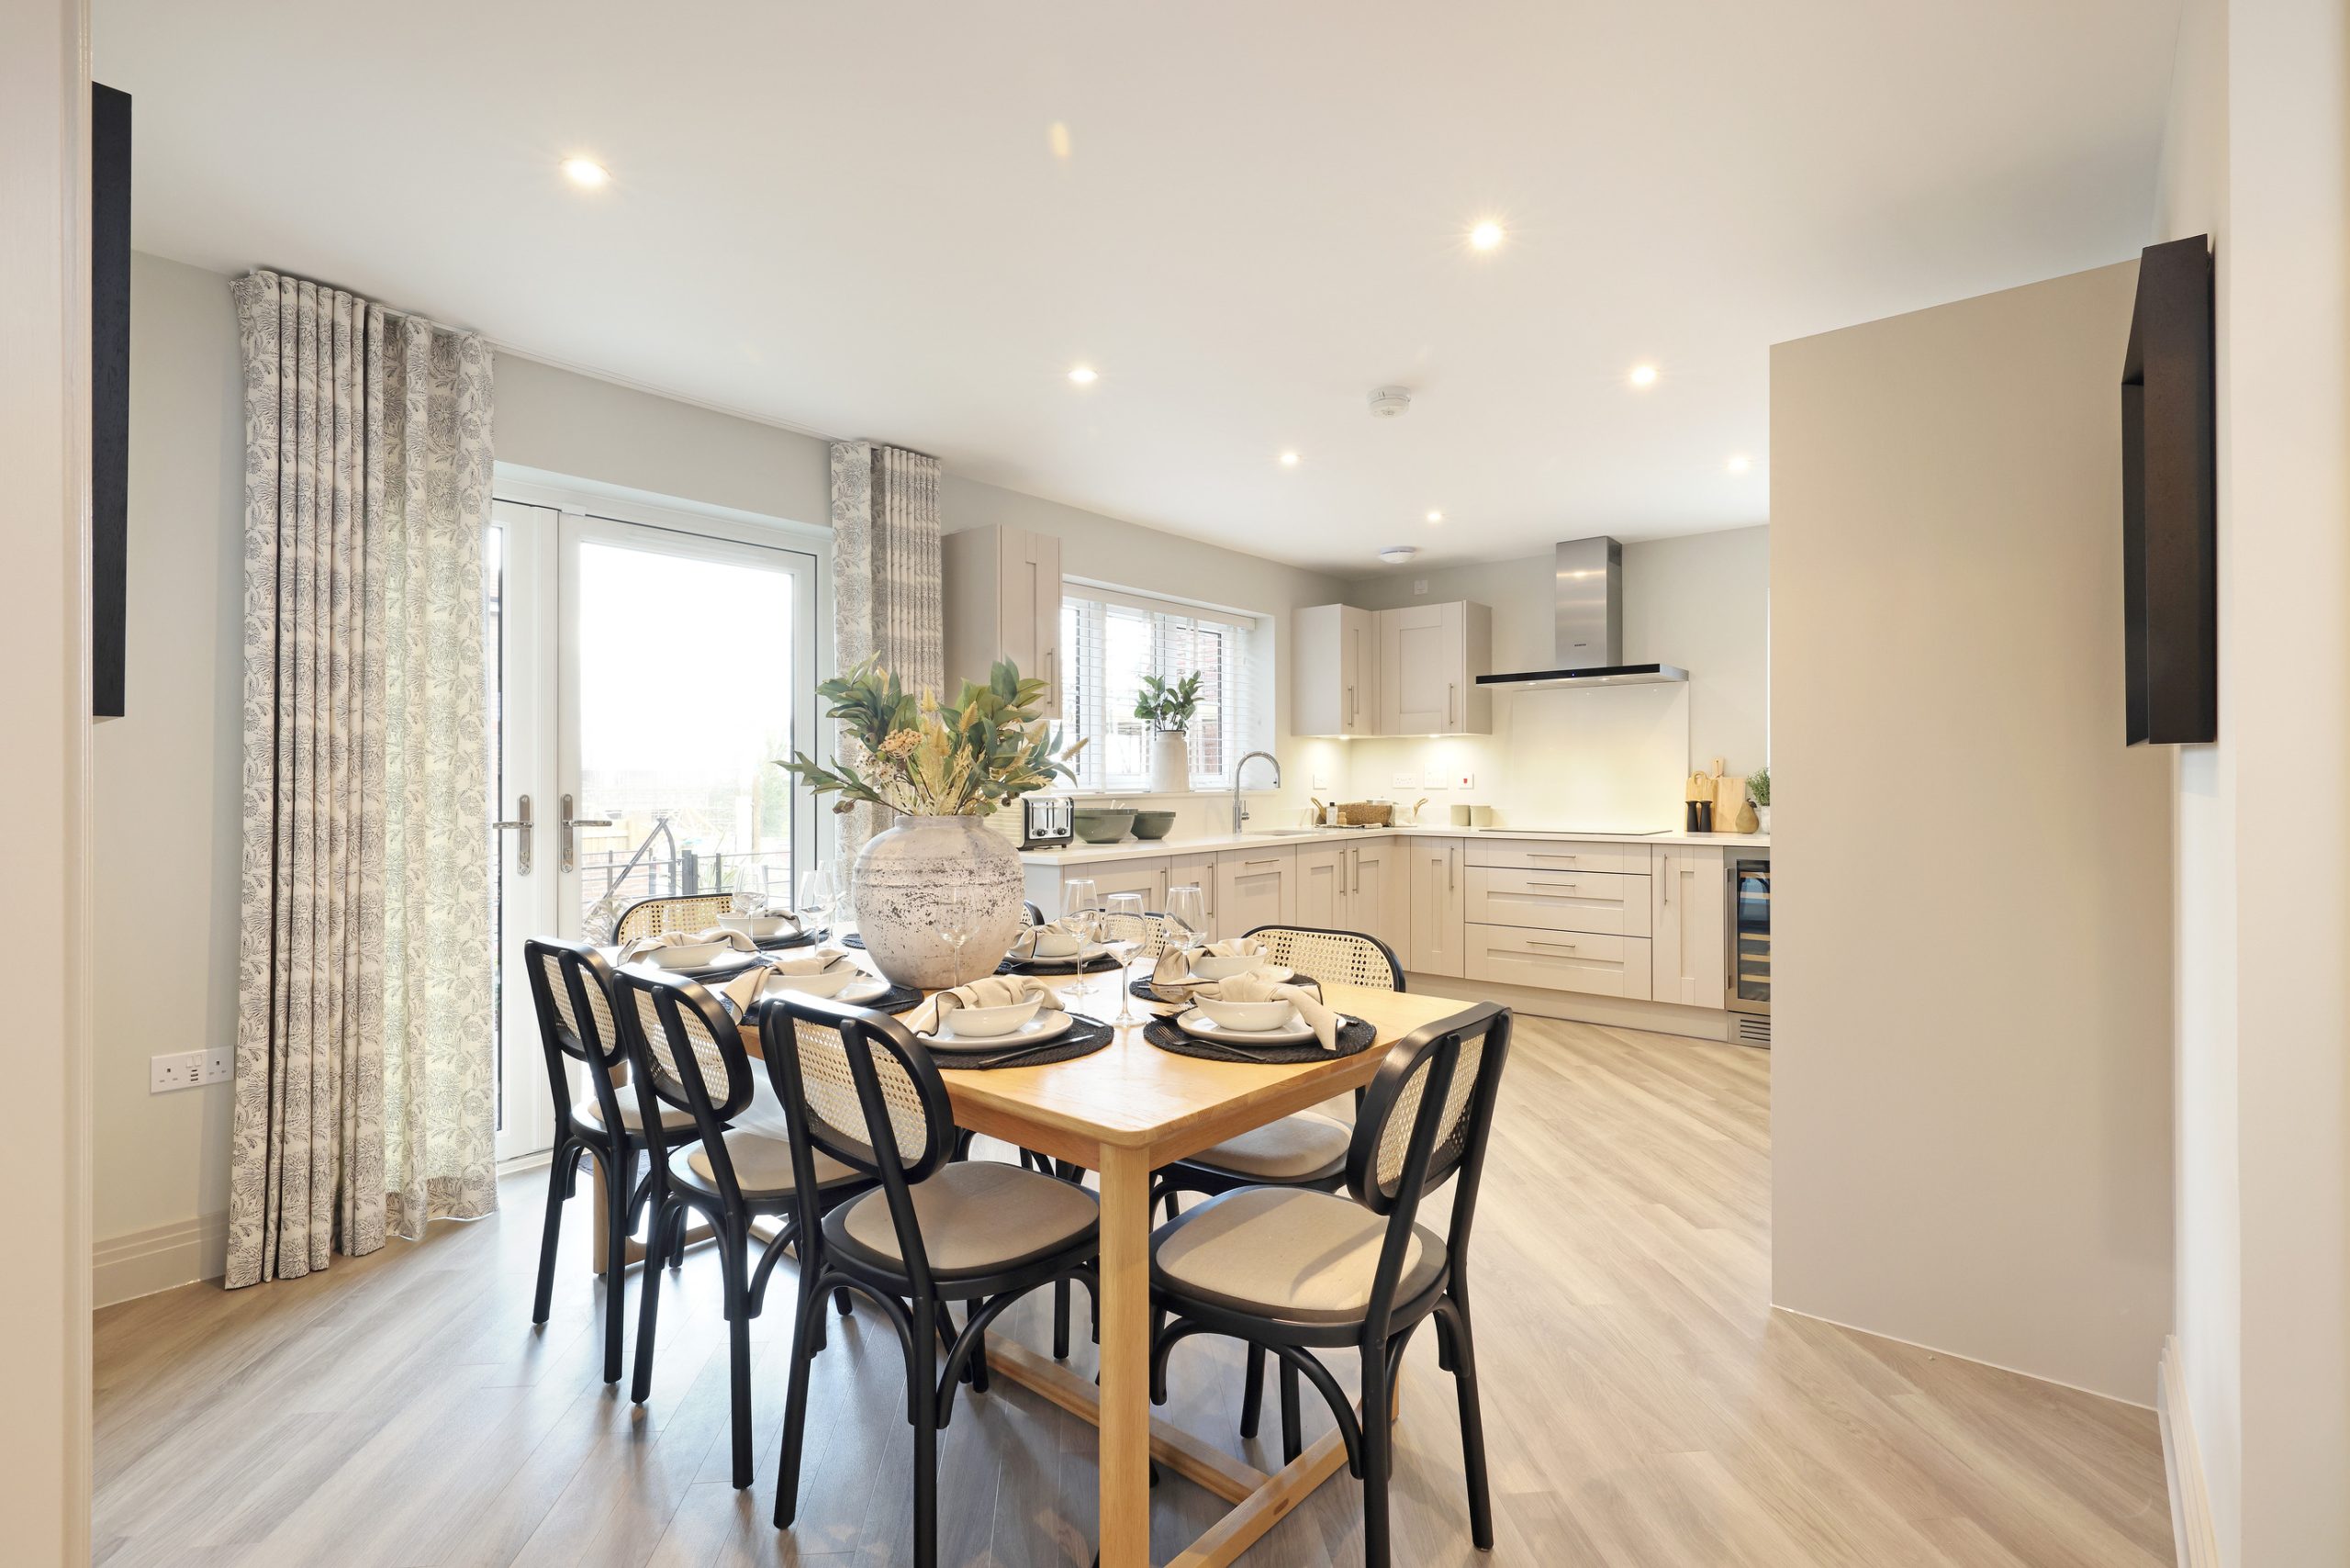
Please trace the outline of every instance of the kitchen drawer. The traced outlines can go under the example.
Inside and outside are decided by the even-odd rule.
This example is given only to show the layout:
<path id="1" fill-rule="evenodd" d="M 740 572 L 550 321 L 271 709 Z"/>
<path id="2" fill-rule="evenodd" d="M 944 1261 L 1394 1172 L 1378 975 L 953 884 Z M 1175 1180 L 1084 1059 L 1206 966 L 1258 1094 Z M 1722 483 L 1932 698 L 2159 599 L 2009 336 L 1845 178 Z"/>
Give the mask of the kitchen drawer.
<path id="1" fill-rule="evenodd" d="M 1550 933 L 1472 924 L 1466 927 L 1465 979 L 1637 999 L 1651 998 L 1651 945 L 1648 939 L 1574 933 Z"/>
<path id="2" fill-rule="evenodd" d="M 1649 873 L 1651 847 L 1648 844 L 1531 839 L 1471 837 L 1464 841 L 1467 866 L 1525 870 L 1568 870 L 1645 875 Z"/>
<path id="3" fill-rule="evenodd" d="M 1466 918 L 1475 924 L 1641 937 L 1651 935 L 1650 879 L 1615 873 L 1570 870 L 1521 870 L 1472 866 L 1467 872 Z"/>

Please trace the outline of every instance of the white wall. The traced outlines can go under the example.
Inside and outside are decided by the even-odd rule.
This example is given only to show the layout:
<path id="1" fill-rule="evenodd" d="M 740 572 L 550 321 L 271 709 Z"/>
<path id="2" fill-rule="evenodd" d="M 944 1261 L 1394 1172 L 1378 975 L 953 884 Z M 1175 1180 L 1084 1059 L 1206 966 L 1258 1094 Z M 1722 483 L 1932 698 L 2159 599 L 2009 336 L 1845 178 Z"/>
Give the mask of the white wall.
<path id="1" fill-rule="evenodd" d="M 2144 1405 L 2170 1315 L 2170 758 L 2122 744 L 2118 392 L 2136 266 L 2126 263 L 1785 344 L 1773 349 L 1771 571 L 1774 812 L 1774 1298 L 1780 1305 Z"/>
<path id="2" fill-rule="evenodd" d="M 1536 691 L 1495 689 L 1493 735 L 1436 741 L 1395 739 L 1348 743 L 1355 794 L 1389 798 L 1397 772 L 1443 780 L 1466 768 L 1476 777 L 1474 789 L 1429 791 L 1431 817 L 1451 802 L 1489 804 L 1505 826 L 1679 827 L 1682 784 L 1692 765 L 1722 756 L 1729 772 L 1751 773 L 1768 759 L 1769 527 L 1761 526 L 1624 545 L 1624 656 L 1627 662 L 1674 663 L 1691 671 L 1687 686 Z M 1554 563 L 1545 556 L 1428 570 L 1401 567 L 1348 583 L 1343 602 L 1373 609 L 1459 599 L 1485 603 L 1494 610 L 1494 668 L 1502 671 L 1554 668 Z"/>
<path id="3" fill-rule="evenodd" d="M 219 1273 L 225 1243 L 230 1089 L 226 1085 L 151 1096 L 147 1089 L 150 1056 L 234 1042 L 240 821 L 242 415 L 236 325 L 224 276 L 141 253 L 134 257 L 129 716 L 98 728 L 95 753 L 96 922 L 103 950 L 136 956 L 98 991 L 95 1102 L 97 1289 L 103 1302 Z M 496 445 L 500 464 L 822 525 L 830 512 L 825 442 L 503 353 L 498 355 Z M 1336 579 L 947 476 L 941 494 L 949 530 L 1010 521 L 1061 533 L 1069 573 L 1274 613 L 1337 596 Z M 1268 819 L 1305 796 L 1307 777 L 1337 753 L 1331 742 L 1291 743 L 1281 727 L 1284 790 L 1251 802 Z M 1204 827 L 1214 802 L 1187 804 Z"/>

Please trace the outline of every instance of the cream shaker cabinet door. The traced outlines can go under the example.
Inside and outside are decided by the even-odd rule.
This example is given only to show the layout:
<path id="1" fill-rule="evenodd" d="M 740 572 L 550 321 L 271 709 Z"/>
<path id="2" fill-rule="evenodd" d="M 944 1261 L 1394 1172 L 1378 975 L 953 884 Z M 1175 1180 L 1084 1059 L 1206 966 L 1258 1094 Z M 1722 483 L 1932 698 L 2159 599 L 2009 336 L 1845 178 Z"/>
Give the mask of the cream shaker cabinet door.
<path id="1" fill-rule="evenodd" d="M 1465 671 L 1462 603 L 1455 602 L 1377 611 L 1381 653 L 1382 734 L 1404 735 L 1445 734 L 1453 731 L 1459 723 Z"/>
<path id="2" fill-rule="evenodd" d="M 1348 883 L 1347 928 L 1375 935 L 1401 956 L 1409 942 L 1409 922 L 1406 908 L 1405 841 L 1382 837 L 1364 840 L 1349 848 L 1351 866 Z"/>
<path id="3" fill-rule="evenodd" d="M 1218 857 L 1218 903 L 1216 928 L 1220 937 L 1234 937 L 1263 924 L 1295 924 L 1296 849 L 1286 847 L 1279 850 L 1246 849 L 1221 852 Z"/>
<path id="4" fill-rule="evenodd" d="M 1651 878 L 1652 999 L 1719 1010 L 1725 1006 L 1726 870 L 1722 849 L 1713 846 L 1651 846 L 1652 873 Z"/>
<path id="5" fill-rule="evenodd" d="M 1408 948 L 1404 956 L 1405 968 L 1416 973 L 1457 978 L 1462 976 L 1466 872 L 1460 840 L 1416 839 L 1408 842 Z"/>
<path id="6" fill-rule="evenodd" d="M 1348 849 L 1335 845 L 1299 846 L 1294 851 L 1296 887 L 1294 902 L 1294 924 L 1305 926 L 1330 929 L 1344 927 Z"/>

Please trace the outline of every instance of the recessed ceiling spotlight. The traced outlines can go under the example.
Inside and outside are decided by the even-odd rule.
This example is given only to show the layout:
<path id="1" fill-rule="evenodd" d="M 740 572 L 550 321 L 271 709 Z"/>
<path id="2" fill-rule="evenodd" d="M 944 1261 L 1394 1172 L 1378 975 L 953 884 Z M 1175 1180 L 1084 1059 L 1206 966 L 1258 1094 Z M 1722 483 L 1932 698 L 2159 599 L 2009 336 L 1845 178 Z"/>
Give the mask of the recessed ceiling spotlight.
<path id="1" fill-rule="evenodd" d="M 1733 475 L 1743 475 L 1749 472 L 1751 465 L 1750 458 L 1744 454 L 1734 454 L 1729 458 L 1727 465 L 1728 472 Z"/>
<path id="2" fill-rule="evenodd" d="M 1441 524 L 1444 521 L 1444 513 L 1440 510 L 1431 510 L 1427 513 L 1426 521 L 1431 524 Z"/>
<path id="3" fill-rule="evenodd" d="M 1403 565 L 1411 561 L 1418 554 L 1416 547 L 1404 545 L 1383 548 L 1379 553 L 1379 557 L 1382 563 L 1390 565 Z"/>
<path id="4" fill-rule="evenodd" d="M 1505 231 L 1497 221 L 1489 219 L 1477 222 L 1469 232 L 1469 242 L 1472 249 L 1481 252 L 1489 252 L 1497 248 L 1505 238 Z"/>
<path id="5" fill-rule="evenodd" d="M 609 183 L 610 177 L 608 170 L 599 162 L 586 157 L 574 157 L 565 161 L 561 166 L 564 174 L 572 183 L 584 188 L 599 188 Z"/>
<path id="6" fill-rule="evenodd" d="M 1286 450 L 1280 454 L 1279 462 L 1282 466 L 1294 467 L 1300 464 L 1300 454 L 1293 450 Z"/>
<path id="7" fill-rule="evenodd" d="M 1079 365 L 1069 372 L 1068 377 L 1070 382 L 1081 386 L 1091 385 L 1098 379 L 1098 373 L 1090 366 Z"/>
<path id="8" fill-rule="evenodd" d="M 1646 388 L 1655 385 L 1659 374 L 1655 365 L 1648 364 L 1641 364 L 1634 365 L 1629 373 L 1629 382 L 1636 388 Z"/>

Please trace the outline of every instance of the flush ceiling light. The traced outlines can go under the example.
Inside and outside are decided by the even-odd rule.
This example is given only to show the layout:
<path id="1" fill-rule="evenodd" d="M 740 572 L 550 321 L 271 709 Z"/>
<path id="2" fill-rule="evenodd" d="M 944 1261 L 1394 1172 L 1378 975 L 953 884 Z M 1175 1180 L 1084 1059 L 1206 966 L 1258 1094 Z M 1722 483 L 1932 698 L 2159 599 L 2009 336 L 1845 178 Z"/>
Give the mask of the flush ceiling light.
<path id="1" fill-rule="evenodd" d="M 1430 510 L 1427 515 L 1426 521 L 1431 524 L 1441 524 L 1444 521 L 1444 514 L 1439 510 Z"/>
<path id="2" fill-rule="evenodd" d="M 1490 252 L 1497 248 L 1505 237 L 1504 230 L 1498 222 L 1489 219 L 1477 222 L 1470 231 L 1469 241 L 1472 248 L 1479 252 Z"/>
<path id="3" fill-rule="evenodd" d="M 1728 472 L 1733 475 L 1744 475 L 1751 470 L 1751 459 L 1742 454 L 1730 456 L 1727 465 Z"/>
<path id="4" fill-rule="evenodd" d="M 1300 455 L 1294 449 L 1281 452 L 1278 459 L 1281 465 L 1287 467 L 1292 467 L 1297 466 L 1300 461 Z"/>
<path id="5" fill-rule="evenodd" d="M 1658 378 L 1658 370 L 1653 364 L 1642 364 L 1633 366 L 1629 373 L 1629 382 L 1635 388 L 1646 388 L 1654 385 Z"/>
<path id="6" fill-rule="evenodd" d="M 1403 565 L 1411 561 L 1418 554 L 1416 547 L 1406 545 L 1383 548 L 1378 554 L 1382 562 L 1390 565 Z"/>
<path id="7" fill-rule="evenodd" d="M 584 188 L 599 188 L 608 184 L 610 177 L 607 169 L 593 160 L 583 157 L 576 157 L 565 161 L 561 167 L 566 177 L 574 184 Z"/>
<path id="8" fill-rule="evenodd" d="M 1072 383 L 1081 386 L 1091 385 L 1098 379 L 1098 373 L 1090 366 L 1080 365 L 1071 369 L 1069 373 L 1069 378 Z"/>

